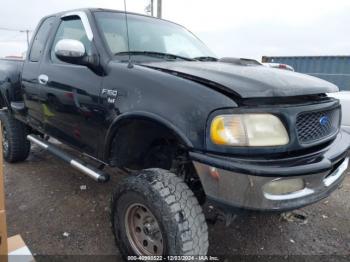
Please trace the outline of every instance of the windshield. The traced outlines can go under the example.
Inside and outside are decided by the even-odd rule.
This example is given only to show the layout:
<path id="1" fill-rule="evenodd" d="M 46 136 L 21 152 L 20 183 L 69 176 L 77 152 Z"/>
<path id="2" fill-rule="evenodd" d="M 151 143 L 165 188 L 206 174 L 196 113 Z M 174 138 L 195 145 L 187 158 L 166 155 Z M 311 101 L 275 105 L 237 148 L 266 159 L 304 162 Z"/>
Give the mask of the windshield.
<path id="1" fill-rule="evenodd" d="M 199 39 L 186 29 L 173 23 L 149 17 L 130 14 L 127 14 L 129 34 L 129 41 L 130 49 L 128 50 L 127 34 L 125 17 L 125 13 L 111 12 L 95 12 L 95 15 L 98 26 L 112 54 L 122 54 L 129 51 L 134 52 L 153 52 L 170 54 L 185 58 L 208 57 L 216 57 Z M 147 55 L 147 53 L 143 53 L 143 55 Z"/>

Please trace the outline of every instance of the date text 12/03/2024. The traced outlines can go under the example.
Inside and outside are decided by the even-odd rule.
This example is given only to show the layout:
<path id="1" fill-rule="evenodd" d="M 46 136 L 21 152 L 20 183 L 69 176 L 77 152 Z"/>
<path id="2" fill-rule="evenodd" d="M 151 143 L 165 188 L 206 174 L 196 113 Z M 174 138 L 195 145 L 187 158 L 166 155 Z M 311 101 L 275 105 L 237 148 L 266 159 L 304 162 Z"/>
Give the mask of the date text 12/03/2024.
<path id="1" fill-rule="evenodd" d="M 219 258 L 215 256 L 128 256 L 128 261 L 219 261 Z"/>

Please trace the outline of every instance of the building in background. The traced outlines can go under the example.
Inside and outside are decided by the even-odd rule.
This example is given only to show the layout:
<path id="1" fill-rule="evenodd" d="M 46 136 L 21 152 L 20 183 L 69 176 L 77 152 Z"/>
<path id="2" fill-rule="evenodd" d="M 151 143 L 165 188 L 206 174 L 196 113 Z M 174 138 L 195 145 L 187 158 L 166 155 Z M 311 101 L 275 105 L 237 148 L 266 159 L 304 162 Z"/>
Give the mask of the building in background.
<path id="1" fill-rule="evenodd" d="M 342 90 L 350 91 L 350 56 L 275 56 L 277 57 L 262 56 L 262 63 L 277 63 L 286 64 L 292 66 L 296 72 L 304 73 L 307 74 L 324 79 L 335 84 Z"/>

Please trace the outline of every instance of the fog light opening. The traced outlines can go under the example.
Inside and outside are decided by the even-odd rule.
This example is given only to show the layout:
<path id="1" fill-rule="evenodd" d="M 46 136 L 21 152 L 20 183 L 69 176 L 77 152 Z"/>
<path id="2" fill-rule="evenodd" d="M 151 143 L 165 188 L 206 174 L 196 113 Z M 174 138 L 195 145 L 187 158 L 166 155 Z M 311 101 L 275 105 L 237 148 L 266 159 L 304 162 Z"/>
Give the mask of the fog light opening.
<path id="1" fill-rule="evenodd" d="M 277 179 L 270 182 L 264 185 L 263 188 L 264 193 L 272 195 L 284 195 L 294 193 L 302 190 L 305 188 L 305 184 L 302 178 L 294 178 L 292 179 Z"/>

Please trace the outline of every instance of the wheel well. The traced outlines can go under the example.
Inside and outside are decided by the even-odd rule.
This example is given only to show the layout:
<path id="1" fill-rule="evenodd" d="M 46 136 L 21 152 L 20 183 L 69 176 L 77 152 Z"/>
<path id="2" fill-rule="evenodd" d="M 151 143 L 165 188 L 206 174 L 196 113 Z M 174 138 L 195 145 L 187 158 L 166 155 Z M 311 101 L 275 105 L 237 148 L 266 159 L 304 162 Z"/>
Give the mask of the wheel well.
<path id="1" fill-rule="evenodd" d="M 184 180 L 193 191 L 201 204 L 205 200 L 204 192 L 200 180 L 188 155 L 188 148 L 184 142 L 173 130 L 162 124 L 154 121 L 142 119 L 132 119 L 128 120 L 123 120 L 113 137 L 112 143 L 109 155 L 110 157 L 109 161 L 112 166 L 117 166 L 120 168 L 131 170 L 140 170 L 148 168 L 161 168 L 172 172 L 179 176 L 182 176 Z"/>
<path id="2" fill-rule="evenodd" d="M 9 104 L 8 100 L 9 102 L 9 93 L 8 89 L 4 89 L 6 90 L 0 90 L 0 108 L 9 107 L 8 102 Z"/>
<path id="3" fill-rule="evenodd" d="M 2 94 L 0 92 L 0 108 L 2 108 L 6 107 L 6 103 L 5 102 Z"/>
<path id="4" fill-rule="evenodd" d="M 133 169 L 141 169 L 148 168 L 145 157 L 156 147 L 160 148 L 161 147 L 175 148 L 184 150 L 186 147 L 173 131 L 161 124 L 154 121 L 142 119 L 126 119 L 120 124 L 113 137 L 111 148 L 109 154 L 111 164 L 121 167 Z M 166 166 L 161 167 L 168 170 L 171 166 L 166 167 Z M 167 153 L 173 153 L 172 151 Z"/>

